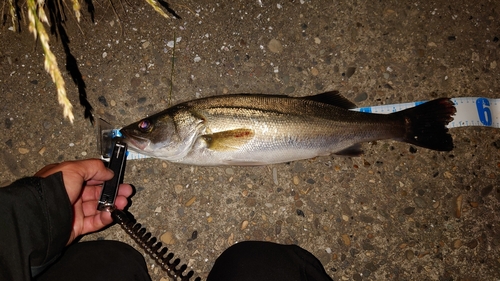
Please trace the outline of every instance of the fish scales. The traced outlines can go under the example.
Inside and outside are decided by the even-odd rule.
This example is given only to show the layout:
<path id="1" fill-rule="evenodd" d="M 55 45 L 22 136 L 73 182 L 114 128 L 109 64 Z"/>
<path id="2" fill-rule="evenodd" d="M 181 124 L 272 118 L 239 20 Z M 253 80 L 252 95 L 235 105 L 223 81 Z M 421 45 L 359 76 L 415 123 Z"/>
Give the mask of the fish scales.
<path id="1" fill-rule="evenodd" d="M 286 96 L 252 95 L 239 94 L 205 98 L 182 103 L 123 128 L 122 132 L 131 149 L 147 155 L 181 163 L 201 165 L 260 165 L 290 161 L 337 153 L 344 153 L 346 148 L 349 154 L 359 154 L 358 143 L 382 139 L 396 139 L 439 150 L 448 150 L 451 140 L 444 127 L 451 118 L 454 108 L 446 99 L 437 100 L 419 110 L 387 115 L 356 112 L 347 109 L 354 105 L 334 91 L 310 97 L 294 98 Z M 433 128 L 432 133 L 441 132 L 435 137 L 419 137 L 428 142 L 420 144 L 417 136 L 410 136 L 409 132 L 413 133 L 413 123 L 419 124 L 422 115 L 429 115 L 429 111 L 441 118 L 425 118 L 426 123 L 418 126 Z M 418 133 L 424 132 L 419 128 Z M 414 113 L 418 118 L 414 120 Z"/>

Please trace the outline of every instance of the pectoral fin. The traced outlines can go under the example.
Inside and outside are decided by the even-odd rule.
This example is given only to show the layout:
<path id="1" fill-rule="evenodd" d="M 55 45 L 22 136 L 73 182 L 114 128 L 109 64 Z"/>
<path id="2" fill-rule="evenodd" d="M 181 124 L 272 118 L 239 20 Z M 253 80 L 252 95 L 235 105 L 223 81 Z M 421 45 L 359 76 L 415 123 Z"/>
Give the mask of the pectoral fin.
<path id="1" fill-rule="evenodd" d="M 253 130 L 249 129 L 236 129 L 234 130 L 224 131 L 212 134 L 202 135 L 201 138 L 205 140 L 209 149 L 219 151 L 236 150 L 240 148 L 247 143 L 253 138 L 255 134 Z"/>

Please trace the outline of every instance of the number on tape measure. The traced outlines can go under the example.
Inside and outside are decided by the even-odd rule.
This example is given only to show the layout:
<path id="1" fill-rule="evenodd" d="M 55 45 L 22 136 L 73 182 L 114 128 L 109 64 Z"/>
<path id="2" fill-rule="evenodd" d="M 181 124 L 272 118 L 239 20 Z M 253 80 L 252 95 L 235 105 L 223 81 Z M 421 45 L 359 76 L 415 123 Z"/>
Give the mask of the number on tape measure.
<path id="1" fill-rule="evenodd" d="M 476 105 L 479 119 L 482 124 L 486 126 L 491 126 L 492 124 L 492 117 L 490 107 L 489 109 L 490 104 L 489 100 L 485 98 L 478 98 L 476 101 Z"/>

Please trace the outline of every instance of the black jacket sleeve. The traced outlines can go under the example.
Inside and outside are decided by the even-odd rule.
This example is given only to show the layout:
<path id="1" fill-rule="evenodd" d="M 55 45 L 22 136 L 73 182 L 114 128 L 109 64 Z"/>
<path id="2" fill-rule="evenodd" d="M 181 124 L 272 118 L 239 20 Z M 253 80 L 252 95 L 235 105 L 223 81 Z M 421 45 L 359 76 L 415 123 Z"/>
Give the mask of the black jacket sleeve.
<path id="1" fill-rule="evenodd" d="M 0 280 L 29 280 L 57 258 L 64 248 L 69 239 L 72 227 L 73 211 L 63 183 L 62 173 L 60 172 L 43 179 L 35 177 L 23 178 L 6 187 L 0 188 Z"/>

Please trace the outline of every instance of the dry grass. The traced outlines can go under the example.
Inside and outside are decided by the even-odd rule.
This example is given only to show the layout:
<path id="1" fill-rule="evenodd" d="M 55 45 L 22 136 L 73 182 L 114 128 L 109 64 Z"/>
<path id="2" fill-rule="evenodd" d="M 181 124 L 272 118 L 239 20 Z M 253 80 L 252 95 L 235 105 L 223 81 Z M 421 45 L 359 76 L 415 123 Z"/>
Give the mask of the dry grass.
<path id="1" fill-rule="evenodd" d="M 56 87 L 57 93 L 57 98 L 59 103 L 63 109 L 63 116 L 73 123 L 74 118 L 73 111 L 73 107 L 67 96 L 66 91 L 65 83 L 58 65 L 56 57 L 50 49 L 49 38 L 46 28 L 49 24 L 46 12 L 46 0 L 29 0 L 25 0 L 29 23 L 28 22 L 29 31 L 34 35 L 35 41 L 38 39 L 42 47 L 45 56 L 44 65 L 45 69 L 49 74 Z M 11 17 L 13 29 L 16 32 L 19 25 L 18 11 L 16 10 L 17 4 L 22 0 L 8 0 L 8 15 Z M 48 1 L 60 1 L 56 3 L 60 5 L 63 1 L 70 2 L 77 21 L 80 21 L 81 15 L 81 8 L 79 0 L 47 0 Z M 164 12 L 156 0 L 144 0 L 165 18 L 169 18 L 169 15 Z"/>

